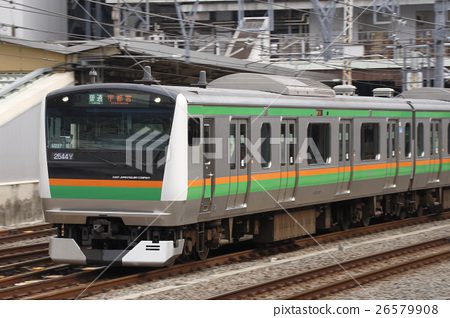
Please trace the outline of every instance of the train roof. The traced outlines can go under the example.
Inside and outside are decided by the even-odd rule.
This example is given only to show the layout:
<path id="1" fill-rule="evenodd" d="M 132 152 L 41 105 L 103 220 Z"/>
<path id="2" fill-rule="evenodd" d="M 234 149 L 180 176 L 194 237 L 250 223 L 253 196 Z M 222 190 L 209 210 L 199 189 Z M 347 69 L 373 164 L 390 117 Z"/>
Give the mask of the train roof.
<path id="1" fill-rule="evenodd" d="M 184 95 L 190 104 L 202 105 L 245 106 L 253 106 L 270 105 L 271 107 L 314 108 L 360 109 L 371 109 L 392 110 L 411 111 L 411 106 L 407 103 L 410 102 L 417 111 L 450 111 L 450 103 L 441 101 L 420 99 L 404 99 L 373 97 L 351 96 L 318 97 L 304 96 L 288 96 L 279 94 L 249 90 L 221 89 L 215 88 L 170 87 L 171 90 L 175 90 Z"/>
<path id="2" fill-rule="evenodd" d="M 213 87 L 201 88 L 200 87 L 151 85 L 120 83 L 106 83 L 104 84 L 95 84 L 83 85 L 67 88 L 50 93 L 49 95 L 58 94 L 74 91 L 81 91 L 89 88 L 93 89 L 98 88 L 110 88 L 133 89 L 162 93 L 175 99 L 178 94 L 183 94 L 186 98 L 188 103 L 196 105 L 221 106 L 263 106 L 291 108 L 325 108 L 348 109 L 369 109 L 411 111 L 411 106 L 407 103 L 410 102 L 417 111 L 450 111 L 450 103 L 445 101 L 425 99 L 389 98 L 373 97 L 351 96 L 317 96 L 287 95 L 278 93 L 255 90 L 243 89 L 217 88 Z"/>
<path id="3" fill-rule="evenodd" d="M 407 102 L 411 102 L 416 110 L 429 110 L 450 111 L 450 103 L 433 100 L 417 100 L 351 96 L 335 96 L 334 90 L 319 82 L 310 79 L 289 77 L 276 75 L 245 73 L 237 73 L 221 77 L 211 82 L 206 89 L 196 89 L 188 88 L 182 92 L 188 99 L 189 103 L 196 104 L 216 105 L 251 106 L 271 105 L 271 107 L 320 108 L 370 109 L 403 110 L 410 111 L 411 107 Z"/>

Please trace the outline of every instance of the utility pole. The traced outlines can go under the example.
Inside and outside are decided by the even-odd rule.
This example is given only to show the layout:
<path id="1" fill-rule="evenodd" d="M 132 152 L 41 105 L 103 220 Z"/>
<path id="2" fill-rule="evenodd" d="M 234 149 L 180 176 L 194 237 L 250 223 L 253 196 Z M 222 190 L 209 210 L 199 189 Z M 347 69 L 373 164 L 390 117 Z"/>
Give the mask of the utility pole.
<path id="1" fill-rule="evenodd" d="M 187 15 L 182 11 L 181 6 L 176 0 L 175 2 L 175 6 L 180 27 L 183 37 L 184 41 L 185 55 L 185 62 L 190 64 L 190 51 L 194 28 L 195 16 L 197 12 L 198 8 L 199 0 L 196 0 L 192 7 L 190 11 Z M 186 23 L 189 27 L 189 32 L 186 31 Z"/>
<path id="2" fill-rule="evenodd" d="M 119 0 L 116 6 L 113 7 L 112 16 L 114 23 L 114 35 L 117 36 L 133 36 L 134 29 L 141 30 L 147 37 L 150 32 L 151 27 L 150 22 L 150 0 L 142 0 L 136 3 L 130 3 L 126 1 Z M 90 1 L 86 1 L 87 4 Z M 141 6 L 144 5 L 144 8 Z"/>
<path id="3" fill-rule="evenodd" d="M 400 9 L 399 0 L 373 0 L 373 10 L 372 8 L 373 16 L 373 24 L 391 24 L 394 18 L 400 18 Z"/>
<path id="4" fill-rule="evenodd" d="M 434 87 L 444 87 L 444 52 L 445 50 L 444 43 L 446 39 L 446 27 L 448 4 L 448 0 L 436 0 L 434 5 L 435 13 L 435 30 L 434 35 L 435 57 L 435 72 Z"/>
<path id="5" fill-rule="evenodd" d="M 353 0 L 344 0 L 344 37 L 343 41 L 345 45 L 352 45 L 353 31 Z M 352 70 L 351 66 L 352 60 L 351 56 L 346 57 L 344 54 L 343 69 L 343 78 L 342 85 L 352 85 Z"/>
<path id="6" fill-rule="evenodd" d="M 325 62 L 331 59 L 331 51 L 332 35 L 333 25 L 335 14 L 336 8 L 336 4 L 335 0 L 330 0 L 326 2 L 323 6 L 320 4 L 319 0 L 311 0 L 315 11 L 319 19 L 323 41 L 324 50 L 323 54 Z"/>
<path id="7" fill-rule="evenodd" d="M 242 30 L 244 29 L 245 9 L 245 0 L 237 0 L 238 8 L 237 12 L 238 14 L 238 29 Z M 273 0 L 267 0 L 267 14 L 269 25 L 269 31 L 274 31 L 274 17 Z"/>

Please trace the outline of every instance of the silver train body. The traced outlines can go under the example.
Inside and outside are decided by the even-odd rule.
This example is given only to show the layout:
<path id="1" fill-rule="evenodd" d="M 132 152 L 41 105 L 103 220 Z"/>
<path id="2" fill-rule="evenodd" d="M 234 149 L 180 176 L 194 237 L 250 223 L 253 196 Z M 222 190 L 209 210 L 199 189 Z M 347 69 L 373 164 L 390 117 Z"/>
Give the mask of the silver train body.
<path id="1" fill-rule="evenodd" d="M 114 264 L 125 266 L 164 266 L 172 264 L 178 257 L 205 257 L 210 249 L 249 238 L 259 242 L 284 240 L 335 227 L 346 228 L 354 223 L 366 225 L 375 217 L 393 216 L 398 217 L 438 210 L 449 206 L 450 164 L 450 104 L 442 101 L 386 98 L 335 96 L 332 91 L 318 84 L 275 76 L 236 74 L 216 80 L 208 88 L 157 86 L 130 84 L 94 84 L 59 90 L 48 95 L 42 112 L 41 143 L 41 193 L 46 221 L 58 225 L 58 234 L 50 241 L 50 255 L 55 262 L 75 264 Z"/>

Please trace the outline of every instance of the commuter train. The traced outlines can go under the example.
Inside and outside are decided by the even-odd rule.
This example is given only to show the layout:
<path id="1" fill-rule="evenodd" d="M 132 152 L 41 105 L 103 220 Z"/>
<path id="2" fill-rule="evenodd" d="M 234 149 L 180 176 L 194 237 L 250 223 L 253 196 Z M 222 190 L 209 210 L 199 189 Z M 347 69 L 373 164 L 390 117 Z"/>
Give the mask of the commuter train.
<path id="1" fill-rule="evenodd" d="M 55 262 L 74 264 L 114 264 L 120 266 L 164 266 L 172 264 L 177 258 L 205 258 L 211 249 L 249 239 L 263 243 L 289 239 L 339 227 L 343 229 L 358 225 L 366 226 L 376 217 L 403 217 L 437 211 L 450 206 L 450 103 L 437 100 L 340 96 L 325 85 L 310 80 L 268 75 L 242 73 L 224 76 L 213 81 L 206 87 L 182 87 L 138 84 L 89 84 L 58 90 L 47 95 L 42 109 L 40 189 L 46 221 L 57 225 L 58 233 L 50 242 L 50 256 Z"/>

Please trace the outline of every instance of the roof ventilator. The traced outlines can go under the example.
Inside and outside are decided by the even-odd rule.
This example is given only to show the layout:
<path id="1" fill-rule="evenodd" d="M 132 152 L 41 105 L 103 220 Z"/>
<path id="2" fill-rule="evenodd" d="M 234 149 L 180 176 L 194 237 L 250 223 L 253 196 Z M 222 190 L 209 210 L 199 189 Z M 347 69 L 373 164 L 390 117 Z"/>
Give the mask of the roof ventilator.
<path id="1" fill-rule="evenodd" d="M 374 98 L 375 97 L 384 97 L 389 98 L 393 97 L 395 90 L 391 88 L 376 88 L 372 90 Z"/>
<path id="2" fill-rule="evenodd" d="M 160 81 L 155 79 L 152 75 L 151 67 L 149 66 L 145 66 L 143 70 L 144 72 L 143 78 L 140 80 L 135 80 L 136 83 L 144 84 L 148 85 L 161 83 L 160 82 Z"/>
<path id="3" fill-rule="evenodd" d="M 90 78 L 91 84 L 95 84 L 96 82 L 97 77 L 98 75 L 96 70 L 94 69 L 96 68 L 92 68 L 89 72 L 89 76 Z"/>
<path id="4" fill-rule="evenodd" d="M 206 71 L 203 70 L 199 72 L 199 77 L 198 82 L 194 85 L 201 88 L 206 88 L 208 84 L 207 82 L 206 75 Z"/>
<path id="5" fill-rule="evenodd" d="M 333 88 L 337 96 L 338 95 L 342 95 L 353 96 L 355 95 L 356 87 L 352 85 L 337 85 L 333 87 Z"/>

